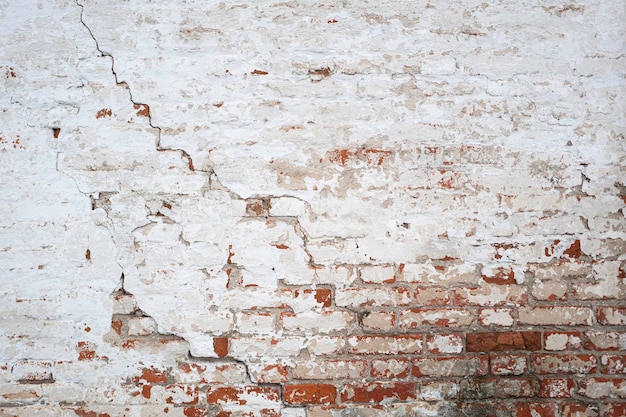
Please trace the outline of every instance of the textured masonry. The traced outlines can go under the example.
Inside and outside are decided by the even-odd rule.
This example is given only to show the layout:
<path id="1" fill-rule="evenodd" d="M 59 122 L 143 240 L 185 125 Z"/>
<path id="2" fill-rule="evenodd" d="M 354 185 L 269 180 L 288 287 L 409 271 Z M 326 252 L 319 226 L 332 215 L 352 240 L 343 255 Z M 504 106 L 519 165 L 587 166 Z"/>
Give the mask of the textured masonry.
<path id="1" fill-rule="evenodd" d="M 197 1 L 0 0 L 0 211 L 0 416 L 146 417 L 150 416 L 211 417 L 495 416 L 500 417 L 615 416 L 626 416 L 626 79 L 626 5 L 619 1 L 558 2 L 554 1 L 271 1 L 239 2 Z"/>

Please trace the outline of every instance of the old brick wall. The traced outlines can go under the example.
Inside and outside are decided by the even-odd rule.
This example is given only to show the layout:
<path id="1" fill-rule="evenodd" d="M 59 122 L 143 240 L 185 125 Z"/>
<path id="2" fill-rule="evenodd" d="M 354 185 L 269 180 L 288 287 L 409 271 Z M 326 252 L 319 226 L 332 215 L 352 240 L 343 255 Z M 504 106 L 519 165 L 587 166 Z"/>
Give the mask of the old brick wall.
<path id="1" fill-rule="evenodd" d="M 327 1 L 208 1 L 0 0 L 0 348 L 0 416 L 145 417 L 149 416 L 230 417 L 483 416 L 487 417 L 626 416 L 626 143 L 626 5 L 620 1 Z"/>

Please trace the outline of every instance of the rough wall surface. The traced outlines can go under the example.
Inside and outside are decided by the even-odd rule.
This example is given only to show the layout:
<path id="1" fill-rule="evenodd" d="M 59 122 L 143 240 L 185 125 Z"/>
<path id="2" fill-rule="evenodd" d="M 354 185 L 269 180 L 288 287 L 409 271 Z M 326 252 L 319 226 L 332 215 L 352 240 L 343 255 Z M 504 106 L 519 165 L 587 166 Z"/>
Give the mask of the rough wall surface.
<path id="1" fill-rule="evenodd" d="M 626 416 L 626 143 L 626 5 L 620 1 L 344 1 L 232 2 L 202 1 L 0 0 L 0 211 L 0 416 L 187 416 L 344 417 L 363 416 L 595 416 Z"/>

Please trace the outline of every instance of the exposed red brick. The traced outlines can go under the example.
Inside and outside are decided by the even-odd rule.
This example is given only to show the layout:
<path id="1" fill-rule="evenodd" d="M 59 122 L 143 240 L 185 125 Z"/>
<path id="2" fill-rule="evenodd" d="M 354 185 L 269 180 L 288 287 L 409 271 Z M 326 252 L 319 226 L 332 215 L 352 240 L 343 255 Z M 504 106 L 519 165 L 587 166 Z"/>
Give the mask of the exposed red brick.
<path id="1" fill-rule="evenodd" d="M 123 324 L 124 323 L 120 320 L 114 320 L 111 322 L 111 326 L 114 331 L 119 335 L 121 335 Z"/>
<path id="2" fill-rule="evenodd" d="M 371 382 L 360 384 L 349 384 L 345 385 L 341 393 L 341 399 L 343 402 L 364 403 L 379 402 L 391 399 L 403 401 L 411 399 L 416 399 L 416 384 L 412 382 Z"/>
<path id="3" fill-rule="evenodd" d="M 545 398 L 567 398 L 572 396 L 574 389 L 574 380 L 567 378 L 545 378 L 539 380 L 540 387 L 539 388 L 538 396 Z"/>
<path id="4" fill-rule="evenodd" d="M 187 417 L 206 417 L 208 416 L 207 411 L 205 408 L 195 408 L 187 407 L 183 409 L 183 414 Z"/>
<path id="5" fill-rule="evenodd" d="M 215 388 L 211 387 L 207 390 L 207 402 L 210 404 L 236 404 L 243 405 L 247 404 L 247 398 L 251 396 L 256 397 L 260 397 L 260 399 L 265 401 L 280 402 L 280 389 L 273 387 L 247 386 L 242 387 L 219 387 Z"/>
<path id="6" fill-rule="evenodd" d="M 96 117 L 98 119 L 103 118 L 109 116 L 109 117 L 112 116 L 112 112 L 111 109 L 103 108 L 97 112 Z"/>
<path id="7" fill-rule="evenodd" d="M 570 257 L 571 258 L 578 258 L 584 255 L 581 250 L 580 241 L 581 240 L 577 240 L 566 250 L 565 250 L 563 254 Z"/>
<path id="8" fill-rule="evenodd" d="M 314 291 L 314 296 L 317 301 L 325 307 L 330 307 L 332 302 L 332 293 L 330 289 L 318 289 Z"/>
<path id="9" fill-rule="evenodd" d="M 224 357 L 228 355 L 229 345 L 229 339 L 225 337 L 221 337 L 219 338 L 214 338 L 213 340 L 213 344 L 214 350 L 217 356 L 221 358 L 222 357 Z"/>
<path id="10" fill-rule="evenodd" d="M 488 283 L 502 285 L 512 284 L 516 284 L 514 271 L 506 268 L 500 267 L 495 274 L 491 276 L 481 275 L 483 280 Z"/>
<path id="11" fill-rule="evenodd" d="M 149 117 L 150 115 L 150 109 L 148 105 L 146 104 L 134 104 L 134 109 L 139 110 L 135 113 L 139 116 L 145 117 Z"/>
<path id="12" fill-rule="evenodd" d="M 133 379 L 134 382 L 159 383 L 163 383 L 167 382 L 167 370 L 160 370 L 152 367 L 150 368 L 142 368 L 140 376 L 135 376 Z"/>
<path id="13" fill-rule="evenodd" d="M 332 404 L 336 402 L 337 391 L 335 385 L 325 384 L 299 384 L 295 385 L 285 385 L 284 390 L 284 401 L 288 404 Z"/>
<path id="14" fill-rule="evenodd" d="M 80 361 L 88 361 L 96 359 L 96 352 L 94 347 L 91 342 L 79 341 L 76 348 L 79 354 L 78 359 Z"/>
<path id="15" fill-rule="evenodd" d="M 541 349 L 541 341 L 542 339 L 541 332 L 535 331 L 524 331 L 522 332 L 488 332 L 468 333 L 466 336 L 466 352 L 473 352 L 508 351 L 524 350 L 529 351 L 536 351 Z"/>

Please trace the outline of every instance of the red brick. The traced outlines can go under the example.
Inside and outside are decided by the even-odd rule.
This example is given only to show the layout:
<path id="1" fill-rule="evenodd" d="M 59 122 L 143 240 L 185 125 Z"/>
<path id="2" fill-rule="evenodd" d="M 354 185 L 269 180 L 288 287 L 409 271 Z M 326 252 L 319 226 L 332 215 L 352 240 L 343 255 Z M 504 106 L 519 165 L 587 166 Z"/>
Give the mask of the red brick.
<path id="1" fill-rule="evenodd" d="M 567 378 L 546 378 L 538 380 L 540 386 L 538 396 L 545 398 L 567 398 L 572 396 L 574 388 L 574 380 Z"/>
<path id="2" fill-rule="evenodd" d="M 184 416 L 189 417 L 206 417 L 208 416 L 207 411 L 205 408 L 199 408 L 187 407 L 183 409 L 183 412 Z"/>
<path id="3" fill-rule="evenodd" d="M 343 402 L 362 403 L 368 403 L 372 402 L 377 403 L 382 401 L 391 399 L 395 400 L 404 401 L 417 398 L 416 393 L 416 384 L 412 382 L 371 382 L 362 384 L 349 384 L 343 387 L 341 394 L 341 399 Z"/>
<path id="4" fill-rule="evenodd" d="M 393 378 L 404 378 L 409 375 L 410 365 L 409 359 L 401 358 L 388 358 L 390 359 L 373 360 L 371 367 L 371 377 L 384 378 L 390 379 Z"/>
<path id="5" fill-rule="evenodd" d="M 222 337 L 218 338 L 214 338 L 213 340 L 213 344 L 214 350 L 217 356 L 220 358 L 224 357 L 228 355 L 229 341 L 229 339 L 225 337 Z"/>
<path id="6" fill-rule="evenodd" d="M 270 387 L 247 386 L 241 387 L 210 387 L 207 392 L 207 403 L 212 404 L 265 405 L 268 403 L 278 403 L 281 399 L 280 391 L 278 388 Z"/>
<path id="7" fill-rule="evenodd" d="M 598 323 L 605 325 L 626 325 L 626 307 L 599 307 L 597 311 L 597 317 Z"/>
<path id="8" fill-rule="evenodd" d="M 520 375 L 526 372 L 527 368 L 527 359 L 525 355 L 490 355 L 490 363 L 491 373 L 494 375 Z"/>
<path id="9" fill-rule="evenodd" d="M 143 368 L 141 371 L 141 375 L 133 377 L 133 382 L 156 383 L 163 383 L 167 382 L 167 374 L 166 370 L 162 370 L 153 367 L 149 368 Z"/>
<path id="10" fill-rule="evenodd" d="M 284 402 L 288 404 L 332 404 L 336 402 L 337 391 L 335 385 L 325 384 L 299 384 L 295 385 L 285 385 L 284 390 Z"/>
<path id="11" fill-rule="evenodd" d="M 510 398 L 529 397 L 534 396 L 535 392 L 534 380 L 530 378 L 500 378 L 495 378 L 463 379 L 461 382 L 459 397 L 466 399 L 475 399 L 473 400 L 492 398 Z"/>
<path id="12" fill-rule="evenodd" d="M 531 355 L 531 361 L 532 371 L 537 374 L 587 374 L 595 372 L 597 365 L 597 361 L 595 357 L 591 355 L 567 355 L 545 354 Z"/>
<path id="13" fill-rule="evenodd" d="M 423 358 L 417 359 L 413 361 L 412 375 L 416 377 L 434 376 L 435 377 L 448 377 L 457 376 L 461 377 L 472 376 L 487 375 L 489 370 L 488 359 L 485 354 L 480 356 L 459 356 L 451 357 Z"/>
<path id="14" fill-rule="evenodd" d="M 602 369 L 601 372 L 607 374 L 626 374 L 626 355 L 603 355 L 601 358 Z"/>
<path id="15" fill-rule="evenodd" d="M 515 413 L 513 417 L 561 417 L 561 415 L 557 404 L 551 403 L 529 403 L 526 402 L 522 403 L 517 403 L 515 407 Z"/>
<path id="16" fill-rule="evenodd" d="M 468 333 L 466 336 L 466 351 L 471 352 L 510 351 L 522 350 L 531 351 L 536 351 L 541 349 L 541 333 L 537 331 L 525 331 L 523 332 L 490 332 Z"/>

